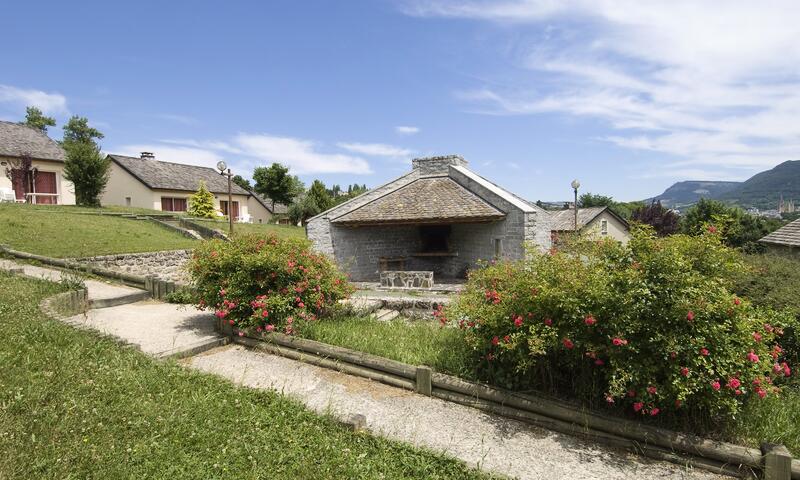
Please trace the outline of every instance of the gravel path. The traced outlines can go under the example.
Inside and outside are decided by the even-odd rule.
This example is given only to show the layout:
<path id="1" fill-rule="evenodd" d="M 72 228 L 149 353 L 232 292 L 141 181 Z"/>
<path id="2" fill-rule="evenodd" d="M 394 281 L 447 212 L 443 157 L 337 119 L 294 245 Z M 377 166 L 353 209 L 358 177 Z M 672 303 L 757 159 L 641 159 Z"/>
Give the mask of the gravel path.
<path id="1" fill-rule="evenodd" d="M 653 461 L 631 454 L 591 445 L 576 438 L 485 413 L 469 407 L 415 394 L 405 390 L 238 346 L 226 346 L 186 360 L 193 368 L 219 375 L 252 388 L 273 389 L 298 399 L 317 412 L 329 413 L 343 419 L 359 413 L 366 416 L 366 428 L 375 434 L 446 453 L 479 468 L 521 479 L 648 479 L 652 478 L 691 479 L 728 478 L 670 463 Z"/>

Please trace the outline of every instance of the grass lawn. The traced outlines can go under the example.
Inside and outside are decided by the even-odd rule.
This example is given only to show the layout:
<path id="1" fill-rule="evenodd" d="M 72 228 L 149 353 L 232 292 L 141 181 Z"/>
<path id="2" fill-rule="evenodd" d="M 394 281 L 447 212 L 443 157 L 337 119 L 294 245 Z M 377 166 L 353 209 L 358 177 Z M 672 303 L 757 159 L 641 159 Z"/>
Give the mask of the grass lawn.
<path id="1" fill-rule="evenodd" d="M 471 353 L 463 341 L 461 330 L 454 328 L 442 328 L 438 322 L 420 321 L 407 322 L 401 319 L 385 322 L 381 322 L 362 317 L 347 317 L 339 319 L 325 319 L 303 325 L 300 335 L 306 338 L 376 355 L 414 365 L 426 365 L 438 371 L 467 378 L 474 378 L 473 372 L 468 368 Z"/>
<path id="2" fill-rule="evenodd" d="M 60 285 L 35 280 L 14 278 L 0 272 L 0 363 L 0 478 L 255 478 L 484 478 L 481 474 L 450 458 L 365 434 L 350 432 L 332 420 L 310 412 L 296 402 L 278 394 L 238 387 L 218 377 L 185 369 L 176 363 L 155 361 L 134 349 L 44 317 L 37 307 L 39 300 L 60 290 Z"/>
<path id="3" fill-rule="evenodd" d="M 454 328 L 441 328 L 437 322 L 395 320 L 390 322 L 381 322 L 365 318 L 347 318 L 338 319 L 325 319 L 303 326 L 299 333 L 302 337 L 380 356 L 415 365 L 427 365 L 437 371 L 471 379 L 476 378 L 470 366 L 470 352 L 461 340 L 461 331 Z M 714 438 L 756 448 L 764 441 L 784 444 L 796 456 L 800 456 L 800 386 L 785 387 L 781 396 L 769 396 L 764 401 L 754 398 L 736 419 L 705 434 Z M 676 430 L 691 430 L 693 424 L 678 418 L 659 418 L 659 425 Z"/>
<path id="4" fill-rule="evenodd" d="M 306 238 L 305 228 L 289 225 L 261 224 L 235 223 L 234 228 L 234 233 L 242 233 L 268 235 L 273 233 L 277 236 L 283 238 Z M 227 221 L 215 220 L 200 220 L 192 219 L 192 221 L 208 227 L 220 230 L 226 233 L 228 232 L 229 225 Z"/>
<path id="5" fill-rule="evenodd" d="M 110 216 L 88 215 L 79 213 L 89 210 L 66 206 L 54 207 L 43 207 L 24 204 L 0 204 L 0 243 L 8 244 L 12 248 L 38 254 L 56 257 L 78 257 L 118 253 L 128 253 L 174 249 L 193 248 L 197 241 L 182 236 L 148 221 L 140 221 Z"/>

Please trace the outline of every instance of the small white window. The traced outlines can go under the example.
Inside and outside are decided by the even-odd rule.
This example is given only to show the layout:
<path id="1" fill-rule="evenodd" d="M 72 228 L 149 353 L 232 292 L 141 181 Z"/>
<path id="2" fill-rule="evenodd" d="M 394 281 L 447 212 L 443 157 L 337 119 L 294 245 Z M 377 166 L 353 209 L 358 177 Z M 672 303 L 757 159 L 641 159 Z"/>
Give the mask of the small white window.
<path id="1" fill-rule="evenodd" d="M 601 235 L 607 235 L 608 233 L 608 221 L 606 220 L 601 220 L 600 228 L 601 232 Z"/>

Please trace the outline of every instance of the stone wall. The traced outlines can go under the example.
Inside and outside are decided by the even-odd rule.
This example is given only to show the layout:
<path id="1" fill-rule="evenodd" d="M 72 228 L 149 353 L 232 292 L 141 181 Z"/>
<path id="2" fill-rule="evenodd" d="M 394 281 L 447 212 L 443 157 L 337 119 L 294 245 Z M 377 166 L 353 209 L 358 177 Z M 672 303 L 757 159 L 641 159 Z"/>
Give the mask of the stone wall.
<path id="1" fill-rule="evenodd" d="M 164 280 L 184 284 L 189 283 L 189 276 L 185 268 L 191 256 L 191 250 L 174 250 L 170 251 L 150 252 L 87 257 L 78 261 L 109 269 L 147 277 L 152 276 Z"/>

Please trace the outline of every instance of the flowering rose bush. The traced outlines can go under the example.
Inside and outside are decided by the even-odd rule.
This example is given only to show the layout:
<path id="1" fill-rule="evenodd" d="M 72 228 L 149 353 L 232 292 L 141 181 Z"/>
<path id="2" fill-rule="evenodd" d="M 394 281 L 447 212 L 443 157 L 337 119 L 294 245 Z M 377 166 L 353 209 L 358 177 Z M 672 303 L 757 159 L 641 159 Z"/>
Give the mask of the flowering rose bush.
<path id="1" fill-rule="evenodd" d="M 735 414 L 745 398 L 772 395 L 779 391 L 775 383 L 792 374 L 790 366 L 784 362 L 779 342 L 785 315 L 757 308 L 730 292 L 730 278 L 743 267 L 738 253 L 723 245 L 714 231 L 697 237 L 679 235 L 658 239 L 650 229 L 638 228 L 627 247 L 613 241 L 579 241 L 547 254 L 532 252 L 524 261 L 491 265 L 472 272 L 463 293 L 452 306 L 435 315 L 444 323 L 453 322 L 465 331 L 465 338 L 474 351 L 477 370 L 480 377 L 507 387 L 552 390 L 621 406 L 636 414 L 652 416 L 682 408 L 721 414 Z"/>
<path id="2" fill-rule="evenodd" d="M 230 242 L 213 240 L 201 243 L 194 251 L 189 267 L 193 284 L 197 293 L 196 303 L 199 308 L 212 309 L 218 317 L 239 328 L 251 327 L 258 331 L 279 331 L 289 334 L 293 333 L 295 322 L 314 320 L 337 306 L 339 300 L 347 298 L 353 290 L 346 278 L 326 256 L 312 251 L 307 240 L 245 235 L 236 237 Z"/>

